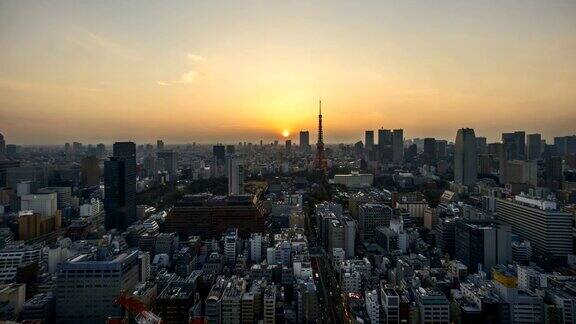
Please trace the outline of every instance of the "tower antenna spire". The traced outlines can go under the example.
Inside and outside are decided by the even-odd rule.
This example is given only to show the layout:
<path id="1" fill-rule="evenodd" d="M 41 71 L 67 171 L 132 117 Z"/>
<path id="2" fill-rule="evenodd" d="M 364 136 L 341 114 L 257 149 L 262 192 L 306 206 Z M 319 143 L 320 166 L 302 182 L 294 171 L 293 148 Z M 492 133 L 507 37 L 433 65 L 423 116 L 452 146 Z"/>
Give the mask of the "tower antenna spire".
<path id="1" fill-rule="evenodd" d="M 317 149 L 315 163 L 316 168 L 325 172 L 327 169 L 327 161 L 326 159 L 323 138 L 322 117 L 321 104 L 321 97 L 319 100 L 319 104 L 318 127 L 318 134 Z"/>

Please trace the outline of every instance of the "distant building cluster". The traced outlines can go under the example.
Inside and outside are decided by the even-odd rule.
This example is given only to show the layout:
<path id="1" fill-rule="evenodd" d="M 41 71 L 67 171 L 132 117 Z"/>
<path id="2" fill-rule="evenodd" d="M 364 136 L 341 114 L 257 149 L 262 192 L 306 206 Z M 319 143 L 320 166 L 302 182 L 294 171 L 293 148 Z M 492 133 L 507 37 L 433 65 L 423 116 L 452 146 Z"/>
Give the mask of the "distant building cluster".
<path id="1" fill-rule="evenodd" d="M 470 128 L 460 128 L 452 139 L 404 138 L 404 129 L 365 130 L 363 141 L 352 144 L 326 144 L 320 109 L 315 150 L 308 130 L 282 142 L 171 145 L 159 139 L 155 145 L 121 141 L 110 145 L 73 142 L 60 146 L 21 146 L 8 143 L 0 134 L 0 321 L 31 323 L 486 323 L 576 323 L 576 258 L 575 254 L 576 184 L 576 135 L 557 137 L 548 143 L 542 135 L 516 131 L 503 133 L 499 141 L 491 143 Z"/>

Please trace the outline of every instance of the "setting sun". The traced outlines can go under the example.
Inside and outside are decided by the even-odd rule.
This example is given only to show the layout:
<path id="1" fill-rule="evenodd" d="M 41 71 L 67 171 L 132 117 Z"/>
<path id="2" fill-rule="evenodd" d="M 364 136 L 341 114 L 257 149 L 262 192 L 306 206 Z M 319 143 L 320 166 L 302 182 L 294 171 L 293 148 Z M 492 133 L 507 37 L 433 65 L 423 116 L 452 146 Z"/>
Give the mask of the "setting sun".
<path id="1" fill-rule="evenodd" d="M 290 134 L 290 131 L 286 129 L 286 131 L 285 129 L 282 133 L 283 137 L 287 138 Z"/>

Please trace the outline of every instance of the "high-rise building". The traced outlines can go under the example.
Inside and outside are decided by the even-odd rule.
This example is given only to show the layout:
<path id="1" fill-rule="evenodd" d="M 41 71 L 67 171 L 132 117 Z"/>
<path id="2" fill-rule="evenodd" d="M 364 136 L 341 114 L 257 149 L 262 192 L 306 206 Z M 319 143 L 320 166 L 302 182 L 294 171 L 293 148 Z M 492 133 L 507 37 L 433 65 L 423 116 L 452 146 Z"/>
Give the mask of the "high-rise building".
<path id="1" fill-rule="evenodd" d="M 266 286 L 264 293 L 263 306 L 263 324 L 276 324 L 276 286 L 273 284 Z"/>
<path id="2" fill-rule="evenodd" d="M 569 154 L 575 154 L 576 152 L 576 135 L 570 135 L 572 136 L 555 137 L 554 140 L 554 145 L 556 148 L 556 154 L 560 155 Z"/>
<path id="3" fill-rule="evenodd" d="M 159 170 L 158 169 L 158 160 L 155 156 L 151 155 L 149 155 L 144 158 L 143 163 L 144 168 L 146 176 L 152 178 L 156 175 Z"/>
<path id="4" fill-rule="evenodd" d="M 245 291 L 246 285 L 245 281 L 241 278 L 233 276 L 224 290 L 222 294 L 221 305 L 222 323 L 240 323 L 241 315 L 241 297 Z"/>
<path id="5" fill-rule="evenodd" d="M 458 129 L 455 143 L 454 160 L 454 181 L 459 184 L 467 186 L 471 186 L 476 183 L 477 175 L 477 164 L 476 141 L 474 130 L 469 128 Z"/>
<path id="6" fill-rule="evenodd" d="M 476 143 L 477 153 L 480 154 L 487 154 L 488 152 L 488 148 L 487 141 L 486 137 L 476 137 Z"/>
<path id="7" fill-rule="evenodd" d="M 511 161 L 506 161 L 506 173 L 504 179 L 506 184 L 525 184 L 534 187 L 537 185 L 537 161 L 532 161 L 515 160 Z"/>
<path id="8" fill-rule="evenodd" d="M 192 235 L 198 235 L 205 239 L 214 237 L 218 237 L 229 228 L 238 228 L 240 237 L 247 237 L 253 232 L 262 232 L 264 229 L 264 216 L 265 212 L 264 207 L 261 202 L 248 195 L 222 197 L 220 196 L 214 197 L 207 195 L 194 195 L 186 196 L 177 202 L 167 215 L 163 226 L 165 232 L 174 232 L 178 233 L 179 237 L 188 237 Z"/>
<path id="9" fill-rule="evenodd" d="M 117 228 L 123 230 L 137 220 L 136 209 L 136 148 L 134 142 L 118 142 L 113 144 L 113 156 L 107 161 L 105 161 L 105 197 L 104 202 L 106 215 L 105 218 L 105 224 L 107 229 Z"/>
<path id="10" fill-rule="evenodd" d="M 419 323 L 427 323 L 446 324 L 450 323 L 450 303 L 443 293 L 437 290 L 424 288 L 420 287 L 415 290 L 416 303 L 419 310 Z"/>
<path id="11" fill-rule="evenodd" d="M 397 292 L 393 289 L 384 285 L 384 281 L 381 284 L 381 292 L 380 296 L 383 312 L 380 316 L 384 323 L 397 324 L 400 322 L 400 298 Z"/>
<path id="12" fill-rule="evenodd" d="M 226 233 L 223 235 L 224 245 L 224 262 L 230 266 L 234 266 L 236 262 L 237 253 L 239 237 L 238 236 L 238 229 L 234 228 L 226 229 Z"/>
<path id="13" fill-rule="evenodd" d="M 388 206 L 381 204 L 375 204 L 369 203 L 363 205 L 359 207 L 358 225 L 359 229 L 360 237 L 362 241 L 369 241 L 373 240 L 374 236 L 375 229 L 380 226 L 389 226 L 392 213 L 392 209 Z"/>
<path id="14" fill-rule="evenodd" d="M 505 155 L 507 160 L 526 160 L 525 137 L 525 131 L 517 131 L 513 133 L 502 133 L 502 142 L 504 146 Z"/>
<path id="15" fill-rule="evenodd" d="M 535 160 L 539 159 L 542 153 L 542 141 L 541 134 L 528 134 L 527 137 L 527 156 L 529 160 Z"/>
<path id="16" fill-rule="evenodd" d="M 89 156 L 81 159 L 81 184 L 85 187 L 89 187 L 96 186 L 100 184 L 100 173 L 99 159 L 95 156 Z"/>
<path id="17" fill-rule="evenodd" d="M 423 142 L 423 162 L 427 164 L 433 164 L 436 162 L 437 158 L 437 150 L 436 139 L 434 138 L 425 138 Z"/>
<path id="18" fill-rule="evenodd" d="M 157 152 L 157 158 L 163 160 L 164 171 L 169 172 L 167 173 L 171 176 L 175 176 L 176 175 L 178 170 L 177 166 L 178 160 L 178 153 L 172 150 L 168 150 L 170 151 L 161 151 Z"/>
<path id="19" fill-rule="evenodd" d="M 365 148 L 369 150 L 372 150 L 374 147 L 374 131 L 372 130 L 366 130 L 365 133 Z"/>
<path id="20" fill-rule="evenodd" d="M 328 228 L 328 251 L 332 252 L 336 248 L 344 248 L 345 242 L 345 229 L 343 225 L 339 220 L 334 219 L 330 221 Z"/>
<path id="21" fill-rule="evenodd" d="M 558 210 L 556 202 L 525 195 L 517 195 L 513 200 L 505 199 L 497 199 L 496 208 L 497 219 L 503 223 L 512 225 L 512 232 L 521 238 L 529 241 L 534 250 L 542 254 L 551 254 L 557 256 L 565 256 L 573 253 L 572 244 L 572 214 Z"/>
<path id="22" fill-rule="evenodd" d="M 104 158 L 106 155 L 106 148 L 105 144 L 101 143 L 98 143 L 96 147 L 96 153 L 98 158 Z"/>
<path id="23" fill-rule="evenodd" d="M 138 252 L 134 252 L 120 254 L 113 259 L 99 262 L 87 254 L 83 254 L 69 261 L 60 264 L 56 274 L 56 313 L 60 323 L 104 323 L 108 317 L 122 316 L 123 312 L 121 307 L 114 302 L 121 292 L 131 290 L 138 282 L 139 273 Z"/>
<path id="24" fill-rule="evenodd" d="M 57 197 L 57 208 L 61 210 L 68 207 L 72 207 L 72 188 L 67 186 L 62 186 L 60 187 L 45 187 L 38 190 L 38 193 L 43 194 L 56 193 Z"/>
<path id="25" fill-rule="evenodd" d="M 126 172 L 127 167 L 125 158 L 111 157 L 104 164 L 104 175 L 105 195 L 104 199 L 105 215 L 105 225 L 106 229 L 112 229 L 116 228 L 120 230 L 124 230 L 129 226 L 128 221 L 127 193 Z"/>
<path id="26" fill-rule="evenodd" d="M 8 169 L 13 168 L 19 168 L 20 166 L 20 162 L 18 161 L 4 160 L 0 160 L 0 187 L 7 187 L 7 177 Z"/>
<path id="27" fill-rule="evenodd" d="M 226 157 L 226 153 L 225 146 L 223 145 L 214 145 L 213 148 L 213 155 L 215 158 L 217 164 L 224 164 Z"/>
<path id="28" fill-rule="evenodd" d="M 393 141 L 392 137 L 392 133 L 390 129 L 384 129 L 382 128 L 378 130 L 378 146 L 381 151 L 385 146 L 391 146 Z"/>
<path id="29" fill-rule="evenodd" d="M 291 152 L 292 142 L 290 139 L 287 139 L 285 142 L 285 147 L 286 153 L 290 153 Z"/>
<path id="30" fill-rule="evenodd" d="M 402 163 L 404 158 L 404 144 L 403 129 L 394 129 L 393 132 L 393 139 L 392 148 L 393 162 L 396 163 Z"/>
<path id="31" fill-rule="evenodd" d="M 28 194 L 21 197 L 21 210 L 31 210 L 39 214 L 44 217 L 48 217 L 56 215 L 57 210 L 57 193 L 48 193 L 46 194 Z"/>
<path id="32" fill-rule="evenodd" d="M 301 130 L 299 136 L 299 142 L 300 150 L 307 152 L 310 150 L 309 133 L 309 131 Z"/>
<path id="33" fill-rule="evenodd" d="M 455 239 L 455 259 L 460 261 L 467 266 L 469 271 L 473 273 L 478 272 L 480 265 L 484 271 L 488 271 L 494 266 L 498 264 L 506 264 L 510 262 L 512 258 L 511 253 L 511 230 L 510 225 L 499 224 L 489 221 L 456 220 Z"/>
<path id="34" fill-rule="evenodd" d="M 550 156 L 545 158 L 545 176 L 546 186 L 550 188 L 556 189 L 560 189 L 562 181 L 564 180 L 563 165 L 563 158 L 560 156 Z"/>
<path id="35" fill-rule="evenodd" d="M 32 211 L 19 211 L 17 222 L 18 222 L 18 239 L 22 241 L 27 241 L 35 238 L 40 236 L 40 229 L 41 215 Z"/>
<path id="36" fill-rule="evenodd" d="M 206 299 L 205 304 L 205 314 L 206 322 L 210 324 L 218 324 L 222 323 L 222 311 L 221 313 L 222 305 L 222 296 L 228 282 L 223 276 L 217 278 L 210 291 Z"/>
<path id="37" fill-rule="evenodd" d="M 307 282 L 299 282 L 297 289 L 298 319 L 298 323 L 315 323 L 319 322 L 319 318 L 320 310 L 318 306 L 318 295 L 317 288 L 314 282 L 305 281 Z"/>
<path id="38" fill-rule="evenodd" d="M 195 282 L 188 282 L 187 280 L 179 281 L 181 280 L 169 282 L 167 287 L 160 292 L 156 300 L 156 304 L 157 312 L 163 323 L 189 323 L 190 311 L 193 305 L 194 298 Z"/>
<path id="39" fill-rule="evenodd" d="M 239 158 L 235 157 L 229 157 L 227 161 L 228 188 L 229 195 L 240 195 L 244 194 L 244 167 L 243 163 Z"/>
<path id="40" fill-rule="evenodd" d="M 448 142 L 445 140 L 436 140 L 436 156 L 438 160 L 444 160 L 447 158 L 448 150 Z"/>
<path id="41" fill-rule="evenodd" d="M 161 140 L 157 140 L 156 150 L 157 149 L 159 151 L 164 150 L 164 142 Z"/>
<path id="42" fill-rule="evenodd" d="M 6 158 L 6 143 L 3 135 L 0 132 L 0 160 L 2 160 Z"/>

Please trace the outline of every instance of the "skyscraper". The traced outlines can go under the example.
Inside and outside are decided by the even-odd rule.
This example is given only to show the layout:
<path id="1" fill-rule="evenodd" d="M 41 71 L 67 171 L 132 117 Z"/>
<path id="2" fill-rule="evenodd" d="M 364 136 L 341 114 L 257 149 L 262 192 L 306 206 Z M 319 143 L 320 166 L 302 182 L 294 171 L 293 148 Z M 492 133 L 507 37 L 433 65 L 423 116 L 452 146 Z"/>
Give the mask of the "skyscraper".
<path id="1" fill-rule="evenodd" d="M 392 145 L 392 134 L 390 130 L 381 128 L 381 129 L 378 130 L 378 145 L 380 149 L 386 145 Z"/>
<path id="2" fill-rule="evenodd" d="M 244 194 L 244 166 L 241 160 L 235 157 L 229 157 L 227 161 L 228 188 L 229 195 L 239 195 Z"/>
<path id="3" fill-rule="evenodd" d="M 403 133 L 403 129 L 394 129 L 393 132 L 392 144 L 393 162 L 395 163 L 399 163 L 403 162 L 404 156 L 404 148 L 403 144 L 404 142 Z"/>
<path id="4" fill-rule="evenodd" d="M 301 132 L 300 130 L 299 142 L 300 148 L 302 151 L 306 151 L 306 152 L 310 150 L 309 136 L 309 132 L 307 131 L 302 130 Z"/>
<path id="5" fill-rule="evenodd" d="M 476 141 L 477 153 L 480 154 L 484 154 L 488 153 L 488 148 L 487 141 L 486 137 L 476 137 Z"/>
<path id="6" fill-rule="evenodd" d="M 6 144 L 4 138 L 4 137 L 0 132 L 0 160 L 4 159 L 6 155 Z"/>
<path id="7" fill-rule="evenodd" d="M 321 99 L 319 102 L 319 109 L 318 122 L 319 120 L 318 129 L 318 133 L 317 150 L 315 162 L 315 168 L 324 171 L 328 170 L 327 169 L 327 161 L 325 155 L 325 151 L 323 139 L 322 120 L 321 103 Z"/>
<path id="8" fill-rule="evenodd" d="M 528 134 L 527 137 L 527 155 L 529 160 L 536 160 L 540 158 L 542 149 L 542 141 L 541 134 Z"/>
<path id="9" fill-rule="evenodd" d="M 124 230 L 137 219 L 136 212 L 136 167 L 135 144 L 132 142 L 116 142 L 113 147 L 113 156 L 107 161 L 105 161 L 105 170 L 104 174 L 105 182 L 105 197 L 104 202 L 106 215 L 105 218 L 105 224 L 107 229 L 117 228 Z"/>
<path id="10" fill-rule="evenodd" d="M 164 142 L 161 140 L 157 140 L 157 144 L 156 149 L 159 151 L 164 150 Z"/>
<path id="11" fill-rule="evenodd" d="M 503 142 L 506 158 L 508 160 L 522 160 L 526 159 L 525 148 L 525 131 L 517 131 L 513 133 L 502 133 L 502 144 Z"/>
<path id="12" fill-rule="evenodd" d="M 427 164 L 434 164 L 436 163 L 437 155 L 437 150 L 436 139 L 434 138 L 425 138 L 423 142 L 423 162 Z"/>
<path id="13" fill-rule="evenodd" d="M 458 130 L 455 143 L 454 162 L 454 179 L 456 183 L 467 186 L 470 186 L 475 184 L 477 176 L 477 164 L 476 141 L 474 130 L 469 128 L 463 128 Z"/>
<path id="14" fill-rule="evenodd" d="M 177 167 L 178 157 L 178 153 L 174 151 L 170 150 L 168 151 L 161 151 L 157 152 L 157 155 L 158 159 L 162 159 L 163 161 L 164 170 L 171 176 L 175 176 L 176 175 L 178 170 Z"/>
<path id="15" fill-rule="evenodd" d="M 498 264 L 508 264 L 511 260 L 511 229 L 510 225 L 499 224 L 492 221 L 483 221 L 463 220 L 456 220 L 455 241 L 455 259 L 460 261 L 465 264 L 470 272 L 476 273 L 479 269 L 480 264 L 484 270 L 488 270 Z"/>
<path id="16" fill-rule="evenodd" d="M 392 162 L 393 156 L 393 132 L 389 129 L 378 129 L 378 155 L 383 162 Z"/>
<path id="17" fill-rule="evenodd" d="M 369 150 L 372 150 L 374 146 L 374 131 L 370 130 L 366 130 L 368 131 L 365 131 L 365 148 Z"/>
<path id="18" fill-rule="evenodd" d="M 81 182 L 83 186 L 88 187 L 95 186 L 100 183 L 100 170 L 99 161 L 97 157 L 93 156 L 89 156 L 81 159 Z"/>
<path id="19" fill-rule="evenodd" d="M 214 145 L 213 148 L 213 154 L 216 160 L 216 163 L 219 164 L 223 164 L 225 160 L 226 152 L 225 147 L 226 146 L 218 144 L 220 145 Z"/>

